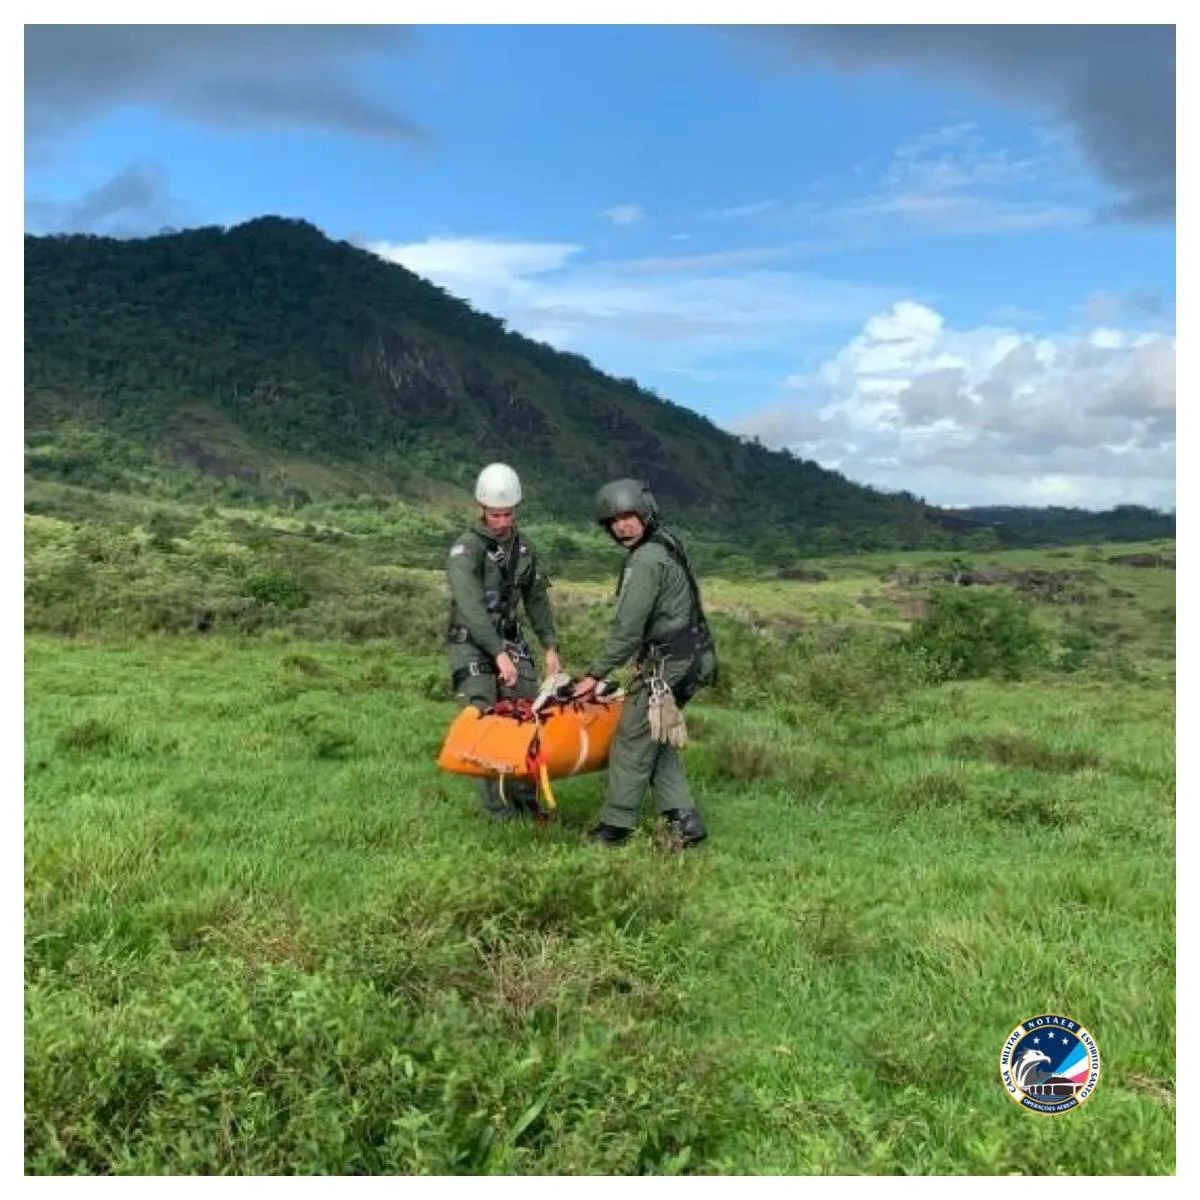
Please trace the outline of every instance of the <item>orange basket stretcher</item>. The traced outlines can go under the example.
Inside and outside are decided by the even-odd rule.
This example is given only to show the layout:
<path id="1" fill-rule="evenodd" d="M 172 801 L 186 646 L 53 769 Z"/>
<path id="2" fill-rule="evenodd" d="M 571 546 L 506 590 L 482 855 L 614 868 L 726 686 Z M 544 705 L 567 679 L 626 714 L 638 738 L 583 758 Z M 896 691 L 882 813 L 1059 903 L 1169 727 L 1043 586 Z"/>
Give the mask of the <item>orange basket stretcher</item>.
<path id="1" fill-rule="evenodd" d="M 534 779 L 549 809 L 558 808 L 549 780 L 602 770 L 607 763 L 610 744 L 623 710 L 624 693 L 619 691 L 576 700 L 553 698 L 539 708 L 529 700 L 500 701 L 484 713 L 471 704 L 464 708 L 450 725 L 437 759 L 438 767 L 448 772 L 475 777 L 500 779 L 502 785 L 508 779 Z"/>

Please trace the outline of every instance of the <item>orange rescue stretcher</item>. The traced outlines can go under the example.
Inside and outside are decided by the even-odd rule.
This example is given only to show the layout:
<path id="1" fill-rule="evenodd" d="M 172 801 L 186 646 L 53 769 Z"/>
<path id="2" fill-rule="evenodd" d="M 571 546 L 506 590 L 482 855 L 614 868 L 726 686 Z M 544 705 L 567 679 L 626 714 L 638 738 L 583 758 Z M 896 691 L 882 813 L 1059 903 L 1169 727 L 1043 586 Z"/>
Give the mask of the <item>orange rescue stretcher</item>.
<path id="1" fill-rule="evenodd" d="M 468 704 L 450 725 L 436 763 L 444 771 L 468 776 L 499 779 L 502 790 L 507 779 L 534 779 L 549 810 L 558 808 L 549 780 L 602 770 L 608 761 L 609 746 L 623 710 L 624 692 L 618 689 L 577 700 L 553 695 L 541 703 L 524 699 L 501 700 L 484 712 Z"/>

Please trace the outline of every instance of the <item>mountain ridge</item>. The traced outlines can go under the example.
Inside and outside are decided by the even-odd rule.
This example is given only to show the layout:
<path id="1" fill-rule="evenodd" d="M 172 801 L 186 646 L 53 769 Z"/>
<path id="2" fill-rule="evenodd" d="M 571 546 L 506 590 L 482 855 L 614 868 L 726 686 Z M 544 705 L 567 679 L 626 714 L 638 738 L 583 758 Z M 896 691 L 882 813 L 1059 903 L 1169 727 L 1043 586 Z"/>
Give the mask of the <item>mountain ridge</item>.
<path id="1" fill-rule="evenodd" d="M 533 506 L 569 521 L 589 519 L 589 499 L 599 483 L 618 474 L 646 478 L 667 511 L 686 527 L 758 543 L 786 540 L 800 553 L 837 549 L 957 545 L 961 540 L 1038 540 L 1037 518 L 986 520 L 926 504 L 911 493 L 884 493 L 803 459 L 721 430 L 714 422 L 627 379 L 609 377 L 583 357 L 530 340 L 415 274 L 349 242 L 332 240 L 307 221 L 266 215 L 232 227 L 201 227 L 133 240 L 80 235 L 25 236 L 25 412 L 28 472 L 136 489 L 147 474 L 177 471 L 216 478 L 264 502 L 357 489 L 433 504 L 469 486 L 480 464 L 496 458 L 511 462 L 524 477 Z M 1144 514 L 1137 536 L 1173 536 L 1174 522 Z"/>

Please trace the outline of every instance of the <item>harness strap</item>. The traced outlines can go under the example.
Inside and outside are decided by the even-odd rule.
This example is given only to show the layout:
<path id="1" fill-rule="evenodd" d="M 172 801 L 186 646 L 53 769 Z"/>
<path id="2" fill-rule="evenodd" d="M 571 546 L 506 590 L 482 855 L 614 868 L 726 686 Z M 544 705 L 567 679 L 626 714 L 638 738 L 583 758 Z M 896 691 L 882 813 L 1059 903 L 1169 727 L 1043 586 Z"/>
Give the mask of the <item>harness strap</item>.
<path id="1" fill-rule="evenodd" d="M 523 548 L 527 554 L 533 554 L 518 532 L 514 535 L 510 549 L 504 549 L 499 540 L 473 528 L 471 532 L 485 544 L 485 558 L 499 564 L 501 577 L 499 592 L 485 592 L 485 607 L 502 637 L 517 640 L 520 629 L 517 614 L 520 597 L 516 584 Z M 447 640 L 458 643 L 470 640 L 468 631 L 463 627 L 454 624 L 452 619 L 454 606 L 451 600 L 451 619 L 447 628 Z M 483 578 L 482 570 L 478 576 L 481 585 Z"/>

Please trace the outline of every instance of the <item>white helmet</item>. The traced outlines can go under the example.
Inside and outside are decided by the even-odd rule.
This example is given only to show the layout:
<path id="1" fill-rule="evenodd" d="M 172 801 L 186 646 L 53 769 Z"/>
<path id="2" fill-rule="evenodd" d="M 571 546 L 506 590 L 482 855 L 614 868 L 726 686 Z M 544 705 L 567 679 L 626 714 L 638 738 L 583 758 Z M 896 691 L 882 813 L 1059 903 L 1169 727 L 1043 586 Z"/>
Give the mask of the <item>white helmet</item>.
<path id="1" fill-rule="evenodd" d="M 521 484 L 517 473 L 508 465 L 501 463 L 492 463 L 482 470 L 476 483 L 475 498 L 483 507 L 503 509 L 516 507 L 522 500 Z"/>

